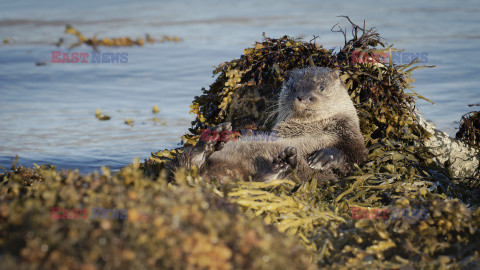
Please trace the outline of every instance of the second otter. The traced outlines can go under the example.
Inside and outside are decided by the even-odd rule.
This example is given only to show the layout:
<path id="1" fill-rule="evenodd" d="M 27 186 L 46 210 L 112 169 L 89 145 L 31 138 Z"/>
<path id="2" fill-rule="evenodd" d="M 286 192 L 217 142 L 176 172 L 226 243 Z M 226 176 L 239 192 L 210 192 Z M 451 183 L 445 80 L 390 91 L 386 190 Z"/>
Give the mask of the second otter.
<path id="1" fill-rule="evenodd" d="M 337 72 L 327 68 L 317 68 L 313 67 L 294 70 L 290 72 L 282 87 L 278 103 L 278 115 L 274 129 L 278 134 L 278 140 L 273 142 L 253 141 L 246 142 L 234 141 L 228 142 L 215 140 L 209 141 L 200 141 L 194 146 L 186 149 L 173 163 L 172 171 L 179 166 L 190 168 L 197 165 L 203 177 L 232 178 L 240 178 L 245 180 L 251 177 L 256 181 L 269 181 L 279 178 L 286 178 L 291 169 L 296 169 L 296 174 L 302 179 L 308 179 L 316 170 L 320 170 L 319 179 L 336 179 L 336 175 L 343 175 L 351 171 L 354 163 L 359 163 L 364 160 L 366 152 L 359 126 L 359 120 L 353 104 L 343 83 L 340 79 Z M 224 123 L 210 129 L 219 133 L 225 130 L 232 131 L 231 123 Z"/>

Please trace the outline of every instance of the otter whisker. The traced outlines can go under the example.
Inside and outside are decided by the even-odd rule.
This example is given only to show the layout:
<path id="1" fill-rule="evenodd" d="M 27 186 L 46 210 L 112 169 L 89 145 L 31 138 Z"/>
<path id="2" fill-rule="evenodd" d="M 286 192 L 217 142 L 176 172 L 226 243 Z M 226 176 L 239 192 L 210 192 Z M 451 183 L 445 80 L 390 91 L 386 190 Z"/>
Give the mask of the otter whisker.
<path id="1" fill-rule="evenodd" d="M 278 110 L 279 104 L 274 104 L 270 106 L 266 109 L 267 116 L 265 120 L 263 122 L 264 124 L 269 122 L 271 118 L 278 114 Z"/>

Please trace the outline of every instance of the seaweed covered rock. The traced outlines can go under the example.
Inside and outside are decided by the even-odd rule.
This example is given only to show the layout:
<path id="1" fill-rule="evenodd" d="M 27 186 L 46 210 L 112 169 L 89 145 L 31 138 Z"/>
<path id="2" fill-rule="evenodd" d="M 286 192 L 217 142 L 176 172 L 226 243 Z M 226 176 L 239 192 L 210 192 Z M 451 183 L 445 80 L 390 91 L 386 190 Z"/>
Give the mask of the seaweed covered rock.
<path id="1" fill-rule="evenodd" d="M 459 133 L 457 133 L 457 139 L 452 138 L 446 133 L 435 128 L 435 126 L 427 122 L 417 111 L 416 113 L 417 119 L 422 127 L 432 134 L 424 143 L 425 145 L 433 155 L 434 160 L 443 167 L 449 177 L 453 180 L 463 183 L 470 183 L 474 185 L 478 188 L 480 184 L 478 177 L 480 177 L 480 150 L 471 139 L 476 137 L 475 133 L 475 129 L 467 126 L 474 123 L 462 124 Z M 473 121 L 475 120 L 468 118 L 467 121 Z"/>
<path id="2" fill-rule="evenodd" d="M 312 269 L 314 265 L 309 258 L 309 253 L 292 237 L 281 234 L 272 226 L 264 226 L 261 220 L 248 218 L 237 207 L 206 187 L 197 184 L 195 188 L 190 187 L 187 181 L 195 181 L 194 177 L 185 175 L 184 179 L 177 179 L 177 183 L 185 183 L 177 186 L 168 185 L 163 177 L 156 182 L 146 179 L 136 163 L 113 176 L 106 168 L 103 173 L 83 176 L 71 171 L 65 172 L 43 167 L 32 170 L 17 166 L 8 172 L 0 175 L 0 265 L 5 269 L 176 269 L 279 269 L 285 267 L 292 269 Z M 92 212 L 97 209 L 126 209 L 123 217 L 105 216 L 105 210 L 100 217 Z M 81 209 L 88 209 L 85 216 Z"/>
<path id="3" fill-rule="evenodd" d="M 194 99 L 191 111 L 198 115 L 190 130 L 196 136 L 201 129 L 227 121 L 232 123 L 236 129 L 252 126 L 267 129 L 271 128 L 275 119 L 275 110 L 285 71 L 315 65 L 339 70 L 353 101 L 357 106 L 362 123 L 363 130 L 368 143 L 375 143 L 381 138 L 423 139 L 429 136 L 416 121 L 413 115 L 414 98 L 422 96 L 414 93 L 407 94 L 403 91 L 414 88 L 409 84 L 413 82 L 410 72 L 424 66 L 410 67 L 418 61 L 403 65 L 358 63 L 352 59 L 357 51 L 367 54 L 376 51 L 393 51 L 392 47 L 384 48 L 379 36 L 374 30 L 357 29 L 354 36 L 338 54 L 326 49 L 312 41 L 304 42 L 287 36 L 277 39 L 264 37 L 264 41 L 246 49 L 240 58 L 220 65 L 214 72 L 218 77 L 208 90 L 204 90 L 204 94 Z M 196 137 L 186 135 L 183 140 L 188 144 Z"/>
<path id="4" fill-rule="evenodd" d="M 435 187 L 431 182 L 408 179 L 401 176 L 394 176 L 385 181 L 377 181 L 373 175 L 364 175 L 351 183 L 330 186 L 325 192 L 318 192 L 315 179 L 300 185 L 287 181 L 278 181 L 271 183 L 237 183 L 230 186 L 229 198 L 242 206 L 253 216 L 262 216 L 266 224 L 276 224 L 280 231 L 295 235 L 308 249 L 317 254 L 318 266 L 322 268 L 350 268 L 399 269 L 408 267 L 423 268 L 471 268 L 480 265 L 479 243 L 480 233 L 478 227 L 480 220 L 480 210 L 472 211 L 456 199 L 449 199 L 444 195 L 433 192 Z M 398 212 L 424 210 L 422 216 L 406 215 L 390 212 L 383 218 L 365 215 L 359 218 L 353 214 L 354 207 L 369 212 L 373 209 L 392 209 L 386 207 L 385 200 L 392 200 L 389 204 Z"/>
<path id="5" fill-rule="evenodd" d="M 101 174 L 82 176 L 75 172 L 58 172 L 51 168 L 41 167 L 34 170 L 18 167 L 0 176 L 0 262 L 4 267 L 91 269 L 109 268 L 116 269 L 150 268 L 267 269 L 276 268 L 315 269 L 314 262 L 320 267 L 378 267 L 389 268 L 414 267 L 479 267 L 480 231 L 480 210 L 472 211 L 459 201 L 436 192 L 437 187 L 425 175 L 422 182 L 412 176 L 383 173 L 351 176 L 347 181 L 330 186 L 324 191 L 318 191 L 315 178 L 299 184 L 286 180 L 277 180 L 267 183 L 241 181 L 222 184 L 218 182 L 204 183 L 194 171 L 177 174 L 176 185 L 168 184 L 163 175 L 155 181 L 148 180 L 135 163 L 112 176 L 106 168 Z M 364 219 L 352 219 L 353 207 L 384 207 L 390 204 L 400 209 L 424 208 L 429 209 L 423 217 L 394 218 L 392 214 L 385 220 L 372 218 Z M 71 212 L 63 218 L 53 218 L 52 207 L 64 209 L 128 209 L 127 219 L 71 217 Z M 386 180 L 378 180 L 380 175 Z"/>
<path id="6" fill-rule="evenodd" d="M 351 55 L 355 50 L 371 52 L 376 46 L 384 46 L 375 30 L 356 29 L 354 38 L 337 54 L 315 43 L 315 39 L 310 42 L 305 42 L 286 36 L 276 39 L 264 37 L 264 41 L 244 50 L 244 54 L 240 58 L 219 65 L 214 71 L 214 75 L 218 75 L 216 81 L 208 89 L 203 89 L 203 94 L 194 98 L 190 111 L 197 115 L 190 129 L 191 134 L 183 135 L 182 140 L 186 145 L 195 144 L 199 139 L 201 130 L 227 121 L 232 122 L 234 130 L 249 128 L 267 130 L 272 129 L 276 116 L 276 106 L 285 71 L 312 65 L 329 67 L 340 71 L 350 93 L 359 110 L 362 129 L 367 141 L 367 145 L 376 143 L 379 138 L 390 135 L 395 137 L 406 135 L 410 138 L 427 136 L 414 120 L 412 113 L 413 96 L 404 95 L 403 90 L 410 86 L 409 72 L 402 71 L 408 67 L 398 68 L 372 65 L 354 64 Z M 172 159 L 181 148 L 173 151 L 165 150 L 152 154 L 152 158 L 146 162 L 144 168 L 147 174 L 158 175 L 160 166 L 156 166 Z M 359 30 L 363 31 L 361 35 L 357 35 Z M 410 132 L 406 133 L 405 125 Z"/>
<path id="7" fill-rule="evenodd" d="M 201 130 L 226 121 L 232 122 L 234 129 L 250 128 L 264 130 L 271 129 L 276 117 L 276 106 L 281 85 L 284 79 L 285 71 L 315 65 L 339 70 L 358 112 L 365 141 L 367 147 L 373 146 L 388 140 L 400 141 L 405 147 L 423 143 L 430 135 L 418 122 L 415 117 L 414 103 L 415 99 L 424 97 L 414 92 L 406 93 L 408 89 L 413 90 L 411 72 L 424 66 L 411 66 L 418 63 L 417 59 L 406 65 L 395 65 L 392 61 L 392 52 L 398 51 L 392 47 L 384 44 L 375 29 L 366 29 L 352 23 L 352 39 L 347 42 L 345 30 L 337 30 L 345 35 L 345 46 L 337 53 L 315 43 L 315 39 L 307 42 L 285 36 L 278 39 L 264 37 L 263 42 L 257 43 L 251 48 L 247 48 L 240 58 L 220 65 L 214 72 L 218 77 L 208 90 L 203 88 L 203 95 L 195 97 L 191 109 L 197 116 L 190 129 L 190 133 L 181 138 L 186 145 L 197 143 Z M 152 175 L 158 175 L 162 163 L 171 160 L 181 149 L 165 150 L 152 154 L 152 158 L 145 163 L 145 171 Z M 389 55 L 390 62 L 364 62 L 354 58 L 359 53 L 366 57 L 373 56 L 379 52 Z"/>
<path id="8" fill-rule="evenodd" d="M 190 111 L 197 115 L 188 133 L 181 138 L 185 145 L 195 144 L 199 139 L 201 130 L 227 121 L 232 123 L 234 129 L 249 129 L 270 130 L 275 122 L 277 102 L 281 84 L 283 83 L 285 71 L 315 65 L 339 70 L 343 80 L 357 109 L 366 146 L 370 147 L 389 140 L 401 143 L 404 149 L 414 145 L 416 149 L 429 148 L 430 157 L 424 157 L 418 161 L 449 177 L 458 178 L 471 178 L 478 170 L 479 160 L 475 149 L 468 149 L 460 142 L 439 131 L 420 116 L 415 108 L 415 99 L 419 98 L 428 100 L 414 91 L 411 83 L 414 82 L 411 72 L 428 66 L 416 65 L 419 61 L 415 58 L 410 64 L 396 65 L 393 61 L 393 53 L 399 50 L 390 45 L 383 43 L 381 38 L 374 28 L 368 29 L 359 26 L 350 21 L 352 25 L 352 38 L 348 41 L 345 29 L 336 30 L 345 36 L 345 45 L 337 53 L 315 43 L 315 39 L 307 42 L 286 36 L 276 39 L 264 37 L 263 43 L 258 42 L 251 48 L 246 49 L 240 58 L 219 65 L 213 72 L 218 77 L 208 90 L 203 88 L 203 94 L 194 98 Z M 147 174 L 158 175 L 163 163 L 172 160 L 181 149 L 152 152 L 152 158 L 146 161 L 144 168 Z M 378 55 L 388 56 L 388 60 L 378 59 Z M 469 162 L 472 156 L 474 161 Z"/>
<path id="9" fill-rule="evenodd" d="M 369 151 L 367 161 L 350 176 L 322 190 L 317 188 L 320 178 L 301 179 L 296 183 L 281 180 L 271 183 L 254 183 L 236 182 L 227 184 L 211 183 L 232 201 L 242 206 L 244 211 L 253 217 L 262 217 L 265 223 L 275 225 L 280 231 L 294 235 L 315 255 L 320 267 L 376 267 L 391 268 L 414 267 L 473 267 L 479 265 L 480 213 L 477 208 L 480 203 L 480 187 L 461 181 L 452 181 L 452 177 L 467 177 L 476 171 L 476 150 L 466 148 L 464 144 L 439 131 L 420 116 L 415 108 L 415 99 L 424 98 L 413 90 L 411 72 L 424 66 L 415 66 L 416 60 L 404 65 L 395 65 L 392 60 L 393 53 L 398 50 L 383 42 L 375 29 L 367 29 L 352 23 L 352 37 L 348 42 L 345 29 L 337 30 L 345 36 L 345 45 L 337 52 L 326 49 L 312 41 L 306 42 L 286 36 L 277 39 L 264 37 L 263 41 L 245 50 L 240 58 L 220 65 L 214 72 L 218 76 L 213 84 L 194 100 L 190 110 L 197 115 L 189 131 L 182 139 L 185 145 L 196 144 L 202 129 L 227 121 L 232 122 L 234 128 L 271 129 L 275 120 L 275 107 L 285 71 L 308 66 L 321 66 L 339 70 L 358 111 L 363 135 Z M 428 209 L 428 214 L 421 218 L 396 218 L 389 216 L 384 220 L 366 218 L 359 220 L 352 219 L 352 208 L 371 208 Z M 163 164 L 174 158 L 182 149 L 159 151 L 143 164 L 143 169 L 150 175 L 157 175 Z M 388 55 L 389 61 L 367 61 L 354 59 L 360 53 L 364 59 L 375 59 L 377 53 Z M 474 157 L 473 163 L 458 161 L 455 152 Z"/>

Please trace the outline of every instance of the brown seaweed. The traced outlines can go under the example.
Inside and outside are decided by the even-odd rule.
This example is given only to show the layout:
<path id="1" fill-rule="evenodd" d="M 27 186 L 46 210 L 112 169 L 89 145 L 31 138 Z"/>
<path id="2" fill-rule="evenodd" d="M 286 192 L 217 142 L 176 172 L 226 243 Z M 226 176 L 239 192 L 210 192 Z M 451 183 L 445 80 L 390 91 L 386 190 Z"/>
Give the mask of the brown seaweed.
<path id="1" fill-rule="evenodd" d="M 471 111 L 461 117 L 460 123 L 459 130 L 456 134 L 456 138 L 472 146 L 480 148 L 480 111 Z"/>
<path id="2" fill-rule="evenodd" d="M 161 38 L 156 40 L 147 33 L 145 39 L 142 38 L 132 39 L 129 37 L 98 38 L 94 35 L 92 38 L 88 38 L 82 35 L 78 30 L 74 28 L 70 25 L 67 25 L 66 28 L 65 33 L 71 34 L 77 37 L 78 41 L 74 44 L 69 47 L 72 48 L 85 44 L 92 47 L 96 50 L 98 46 L 121 47 L 142 46 L 147 42 L 150 43 L 174 42 L 178 42 L 182 39 L 176 36 L 163 35 Z M 63 43 L 63 39 L 60 39 L 56 45 L 59 46 Z"/>

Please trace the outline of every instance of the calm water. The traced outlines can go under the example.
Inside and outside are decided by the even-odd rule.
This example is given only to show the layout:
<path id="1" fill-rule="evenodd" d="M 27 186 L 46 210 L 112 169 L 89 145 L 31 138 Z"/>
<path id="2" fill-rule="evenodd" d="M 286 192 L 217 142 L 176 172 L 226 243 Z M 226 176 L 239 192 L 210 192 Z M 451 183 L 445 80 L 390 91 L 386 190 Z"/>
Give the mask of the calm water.
<path id="1" fill-rule="evenodd" d="M 434 101 L 436 106 L 422 101 L 417 105 L 425 117 L 453 136 L 460 117 L 470 110 L 466 105 L 480 102 L 480 53 L 480 1 L 398 1 L 394 2 L 376 1 L 293 1 L 286 3 L 271 0 L 263 1 L 142 1 L 81 1 L 66 4 L 62 1 L 0 1 L 0 39 L 17 37 L 18 42 L 8 45 L 0 44 L 0 165 L 7 168 L 11 165 L 11 158 L 17 153 L 23 165 L 51 163 L 61 168 L 77 168 L 83 172 L 90 172 L 104 165 L 117 169 L 131 162 L 133 158 L 146 159 L 154 150 L 175 147 L 193 119 L 188 107 L 195 95 L 201 94 L 201 87 L 206 87 L 213 82 L 212 74 L 213 66 L 240 56 L 244 48 L 262 39 L 262 31 L 273 38 L 284 35 L 303 36 L 309 41 L 313 35 L 320 35 L 320 40 L 328 49 L 343 45 L 343 36 L 329 31 L 334 24 L 347 25 L 344 20 L 335 16 L 348 15 L 359 24 L 365 19 L 368 26 L 375 26 L 388 42 L 409 52 L 428 52 L 428 64 L 438 67 L 416 72 L 416 90 Z M 147 33 L 156 38 L 164 34 L 180 36 L 184 42 L 148 44 L 142 47 L 122 48 L 101 48 L 102 52 L 128 52 L 128 64 L 51 64 L 36 66 L 36 62 L 51 62 L 51 50 L 58 50 L 53 44 L 62 36 L 70 45 L 75 39 L 64 33 L 66 24 L 71 24 L 86 36 L 109 37 L 129 36 L 133 38 L 142 37 Z M 98 107 L 113 118 L 109 121 L 98 121 L 93 114 Z M 91 53 L 91 47 L 81 46 L 72 51 Z M 134 120 L 133 128 L 123 123 L 128 117 Z M 162 110 L 154 116 L 151 111 L 155 104 Z M 61 47 L 62 52 L 69 52 L 66 47 Z M 157 117 L 160 121 L 154 122 L 152 117 Z"/>

